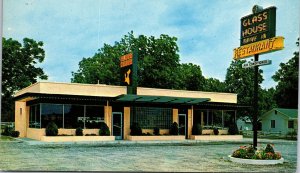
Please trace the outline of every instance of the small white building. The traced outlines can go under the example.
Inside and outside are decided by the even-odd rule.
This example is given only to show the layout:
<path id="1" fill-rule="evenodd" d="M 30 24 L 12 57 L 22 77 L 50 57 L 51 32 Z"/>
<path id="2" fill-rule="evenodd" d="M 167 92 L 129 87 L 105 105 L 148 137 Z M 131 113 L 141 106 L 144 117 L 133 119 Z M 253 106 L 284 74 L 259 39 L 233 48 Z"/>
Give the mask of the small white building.
<path id="1" fill-rule="evenodd" d="M 298 110 L 296 109 L 289 109 L 277 108 L 273 108 L 273 109 L 267 112 L 261 117 L 262 127 L 262 131 L 265 132 L 274 132 L 278 133 L 282 135 L 286 135 L 289 132 L 294 131 L 298 129 L 298 122 L 297 124 L 298 116 Z"/>
<path id="2" fill-rule="evenodd" d="M 242 131 L 247 130 L 252 130 L 252 123 L 249 117 L 245 116 L 247 117 L 240 118 L 238 119 L 236 123 L 237 123 L 237 126 L 239 130 L 244 130 Z"/>

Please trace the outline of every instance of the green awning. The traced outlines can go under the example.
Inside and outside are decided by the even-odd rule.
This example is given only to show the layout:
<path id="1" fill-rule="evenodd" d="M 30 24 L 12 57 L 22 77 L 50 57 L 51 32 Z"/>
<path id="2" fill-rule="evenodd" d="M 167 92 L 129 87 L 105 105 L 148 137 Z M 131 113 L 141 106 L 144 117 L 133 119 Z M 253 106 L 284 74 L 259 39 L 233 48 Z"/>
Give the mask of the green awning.
<path id="1" fill-rule="evenodd" d="M 210 101 L 210 98 L 198 98 L 180 97 L 162 96 L 156 96 L 142 95 L 124 94 L 116 97 L 116 101 L 125 102 L 130 102 L 149 103 L 160 103 L 179 104 L 187 104 L 192 105 L 198 104 L 204 102 Z"/>

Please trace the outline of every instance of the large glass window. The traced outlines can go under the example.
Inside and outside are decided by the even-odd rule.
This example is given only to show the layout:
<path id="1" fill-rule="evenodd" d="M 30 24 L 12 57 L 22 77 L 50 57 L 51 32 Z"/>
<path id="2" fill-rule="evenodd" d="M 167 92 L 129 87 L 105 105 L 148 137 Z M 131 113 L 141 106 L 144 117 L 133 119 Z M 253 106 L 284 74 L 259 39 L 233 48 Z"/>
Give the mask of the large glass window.
<path id="1" fill-rule="evenodd" d="M 64 128 L 77 128 L 79 127 L 84 128 L 84 106 L 82 105 L 71 105 L 65 104 L 64 107 Z"/>
<path id="2" fill-rule="evenodd" d="M 30 111 L 29 116 L 30 114 L 29 121 L 29 127 L 32 128 L 40 128 L 40 105 L 38 104 L 39 105 L 34 105 L 30 106 Z"/>
<path id="3" fill-rule="evenodd" d="M 52 120 L 58 127 L 59 128 L 63 128 L 63 105 L 61 104 L 41 104 L 41 126 L 42 128 L 46 128 L 49 122 L 50 123 Z"/>
<path id="4" fill-rule="evenodd" d="M 82 105 L 62 104 L 58 104 L 43 103 L 39 104 L 30 106 L 29 119 L 29 128 L 46 128 L 48 124 L 52 121 L 60 128 L 73 129 L 78 127 L 85 128 L 100 128 L 102 123 L 104 122 L 104 106 L 92 106 Z"/>
<path id="5" fill-rule="evenodd" d="M 137 123 L 144 129 L 152 129 L 155 127 L 157 127 L 161 129 L 169 129 L 172 123 L 172 109 L 170 108 L 159 108 L 139 107 L 134 108 L 131 109 L 131 119 L 130 121 L 132 126 L 133 123 Z"/>
<path id="6" fill-rule="evenodd" d="M 102 122 L 104 122 L 104 107 L 102 106 L 86 106 L 85 113 L 85 128 L 100 128 L 101 121 Z"/>

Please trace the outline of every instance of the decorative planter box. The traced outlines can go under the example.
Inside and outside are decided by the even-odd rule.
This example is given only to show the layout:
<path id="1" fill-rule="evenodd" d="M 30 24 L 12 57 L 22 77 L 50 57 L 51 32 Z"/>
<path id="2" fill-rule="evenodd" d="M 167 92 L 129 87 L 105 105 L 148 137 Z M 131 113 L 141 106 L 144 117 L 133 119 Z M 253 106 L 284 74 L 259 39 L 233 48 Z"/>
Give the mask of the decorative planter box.
<path id="1" fill-rule="evenodd" d="M 231 155 L 227 156 L 229 157 L 230 161 L 238 163 L 248 164 L 259 165 L 269 165 L 282 164 L 284 161 L 284 159 L 282 158 L 278 160 L 262 160 L 248 159 L 244 159 L 232 157 Z"/>
<path id="2" fill-rule="evenodd" d="M 127 139 L 133 141 L 152 141 L 156 140 L 160 141 L 169 140 L 185 140 L 185 136 L 184 135 L 172 136 L 173 135 L 167 136 L 162 136 L 164 135 L 160 136 L 131 136 L 129 135 Z"/>
<path id="3" fill-rule="evenodd" d="M 243 136 L 241 135 L 192 135 L 191 134 L 190 139 L 195 140 L 211 141 L 227 141 L 238 140 L 242 140 L 243 138 Z"/>
<path id="4" fill-rule="evenodd" d="M 88 141 L 113 141 L 115 140 L 115 136 L 42 136 L 41 139 L 41 141 L 50 142 L 71 142 Z"/>

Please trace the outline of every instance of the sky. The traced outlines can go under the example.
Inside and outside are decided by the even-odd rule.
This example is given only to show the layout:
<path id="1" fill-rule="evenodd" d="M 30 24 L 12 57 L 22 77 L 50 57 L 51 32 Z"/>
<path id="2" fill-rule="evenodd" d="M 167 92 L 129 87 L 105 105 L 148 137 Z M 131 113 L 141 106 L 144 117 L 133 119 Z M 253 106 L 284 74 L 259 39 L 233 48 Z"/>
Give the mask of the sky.
<path id="1" fill-rule="evenodd" d="M 105 43 L 112 45 L 132 30 L 135 36 L 142 35 L 158 37 L 162 34 L 167 34 L 178 38 L 179 54 L 181 63 L 193 63 L 201 66 L 203 75 L 207 78 L 212 77 L 224 81 L 227 69 L 233 59 L 233 49 L 240 46 L 240 18 L 252 13 L 252 7 L 257 4 L 265 8 L 272 6 L 277 6 L 276 27 L 276 35 L 285 37 L 285 48 L 281 51 L 260 55 L 260 60 L 271 59 L 273 64 L 259 67 L 264 71 L 263 76 L 265 80 L 262 84 L 263 88 L 275 87 L 276 83 L 271 78 L 279 68 L 279 64 L 287 62 L 299 48 L 295 44 L 299 34 L 299 0 L 173 0 L 154 0 L 148 1 L 132 0 L 19 0 L 3 0 L 3 37 L 12 38 L 21 42 L 25 37 L 44 42 L 45 61 L 37 66 L 43 68 L 48 77 L 48 81 L 55 82 L 71 82 L 72 72 L 78 71 L 78 63 L 85 57 L 92 57 Z M 251 57 L 246 60 L 251 61 Z"/>

